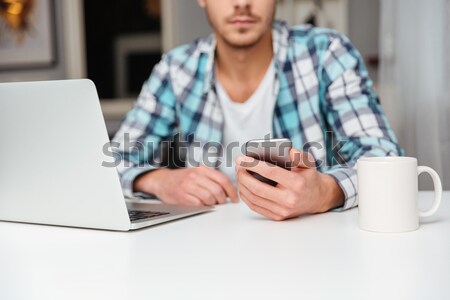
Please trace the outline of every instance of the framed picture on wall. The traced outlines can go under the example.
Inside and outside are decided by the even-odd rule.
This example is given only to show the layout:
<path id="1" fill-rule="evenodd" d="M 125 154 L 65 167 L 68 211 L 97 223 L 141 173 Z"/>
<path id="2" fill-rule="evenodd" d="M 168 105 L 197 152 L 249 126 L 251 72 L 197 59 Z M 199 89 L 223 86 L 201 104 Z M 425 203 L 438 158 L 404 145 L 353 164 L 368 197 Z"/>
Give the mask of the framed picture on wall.
<path id="1" fill-rule="evenodd" d="M 43 68 L 52 66 L 56 61 L 54 6 L 54 0 L 0 0 L 0 71 L 5 70 L 24 69 Z"/>

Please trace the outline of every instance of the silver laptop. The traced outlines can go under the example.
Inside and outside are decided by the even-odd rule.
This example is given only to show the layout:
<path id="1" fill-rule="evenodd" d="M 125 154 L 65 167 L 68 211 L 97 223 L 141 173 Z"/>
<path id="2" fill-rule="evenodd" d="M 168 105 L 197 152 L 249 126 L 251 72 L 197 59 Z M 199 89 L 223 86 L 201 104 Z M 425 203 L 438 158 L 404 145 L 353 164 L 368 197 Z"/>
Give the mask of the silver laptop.
<path id="1" fill-rule="evenodd" d="M 0 220 L 8 221 L 126 231 L 140 228 L 208 211 L 212 207 L 190 207 L 159 204 L 140 203 L 125 201 L 116 168 L 102 166 L 103 162 L 111 162 L 112 158 L 103 153 L 103 148 L 109 141 L 105 124 L 95 86 L 90 80 L 65 80 L 61 81 L 26 82 L 22 83 L 0 83 Z"/>

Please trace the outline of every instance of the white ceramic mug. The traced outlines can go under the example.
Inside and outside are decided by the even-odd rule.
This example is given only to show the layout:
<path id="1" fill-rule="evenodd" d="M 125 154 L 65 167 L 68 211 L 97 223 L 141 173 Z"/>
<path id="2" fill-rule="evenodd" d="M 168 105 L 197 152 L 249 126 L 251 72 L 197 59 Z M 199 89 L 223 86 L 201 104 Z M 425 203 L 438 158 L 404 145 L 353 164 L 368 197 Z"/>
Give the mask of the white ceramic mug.
<path id="1" fill-rule="evenodd" d="M 404 232 L 416 230 L 419 226 L 419 217 L 425 217 L 430 216 L 436 212 L 441 202 L 442 190 L 441 181 L 438 174 L 431 168 L 424 166 L 417 166 L 417 158 L 407 157 L 365 157 L 359 159 L 357 163 L 358 190 L 359 206 L 359 225 L 361 229 L 376 232 Z M 434 202 L 429 210 L 424 212 L 418 209 L 418 175 L 425 172 L 429 174 L 433 180 L 435 192 L 435 197 Z"/>

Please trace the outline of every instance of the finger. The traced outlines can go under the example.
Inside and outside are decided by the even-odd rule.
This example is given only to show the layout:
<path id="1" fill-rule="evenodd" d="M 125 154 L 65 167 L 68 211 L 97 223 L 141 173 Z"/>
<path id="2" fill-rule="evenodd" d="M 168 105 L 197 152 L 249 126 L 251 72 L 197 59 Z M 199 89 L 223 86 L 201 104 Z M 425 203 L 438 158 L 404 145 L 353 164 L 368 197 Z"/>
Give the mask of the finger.
<path id="1" fill-rule="evenodd" d="M 237 158 L 236 164 L 241 168 L 255 172 L 284 186 L 289 186 L 295 180 L 294 176 L 290 171 L 274 165 L 264 161 L 256 160 L 250 157 L 246 156 L 242 156 Z"/>
<path id="2" fill-rule="evenodd" d="M 205 205 L 209 206 L 213 205 L 217 202 L 216 201 L 213 195 L 206 189 L 197 184 L 192 184 L 190 188 L 187 192 L 190 195 L 197 198 L 198 199 Z"/>
<path id="3" fill-rule="evenodd" d="M 259 196 L 276 202 L 279 198 L 280 199 L 286 198 L 286 190 L 282 190 L 260 181 L 250 174 L 244 169 L 239 169 L 237 173 L 237 177 L 238 183 L 243 185 L 250 191 L 254 194 Z"/>
<path id="4" fill-rule="evenodd" d="M 228 178 L 228 177 L 223 174 L 220 172 L 214 169 L 209 168 L 205 166 L 201 166 L 202 170 L 203 170 L 207 177 L 213 180 L 221 186 L 225 193 L 231 200 L 231 201 L 235 203 L 238 202 L 237 191 L 236 189 Z"/>
<path id="5" fill-rule="evenodd" d="M 208 178 L 209 179 L 202 180 L 198 182 L 198 185 L 202 188 L 206 189 L 207 190 L 212 194 L 215 199 L 215 203 L 222 204 L 226 203 L 227 196 L 221 186 L 214 181 L 213 181 Z"/>
<path id="6" fill-rule="evenodd" d="M 277 221 L 279 221 L 283 220 L 283 218 L 266 209 L 255 204 L 254 204 L 246 199 L 246 197 L 241 194 L 241 198 L 244 203 L 252 210 L 267 218 Z"/>
<path id="7" fill-rule="evenodd" d="M 292 167 L 295 168 L 302 168 L 307 169 L 316 168 L 316 162 L 314 157 L 311 153 L 299 150 L 293 147 L 290 151 L 290 158 L 292 163 Z"/>
<path id="8" fill-rule="evenodd" d="M 186 194 L 183 198 L 182 204 L 190 205 L 195 206 L 204 206 L 204 204 L 201 200 L 194 196 L 189 194 Z"/>
<path id="9" fill-rule="evenodd" d="M 280 217 L 286 218 L 290 216 L 291 214 L 290 210 L 273 201 L 264 198 L 256 195 L 254 194 L 250 191 L 244 186 L 243 185 L 239 185 L 239 189 L 241 197 L 245 197 L 248 201 L 257 206 L 265 209 Z"/>

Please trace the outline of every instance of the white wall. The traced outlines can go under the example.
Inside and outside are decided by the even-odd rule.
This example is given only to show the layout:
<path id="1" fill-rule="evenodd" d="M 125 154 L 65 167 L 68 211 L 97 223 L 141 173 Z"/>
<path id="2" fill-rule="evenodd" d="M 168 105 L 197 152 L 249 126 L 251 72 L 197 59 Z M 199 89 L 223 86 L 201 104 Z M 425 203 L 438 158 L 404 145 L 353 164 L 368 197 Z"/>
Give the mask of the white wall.
<path id="1" fill-rule="evenodd" d="M 352 43 L 360 52 L 363 58 L 374 57 L 378 56 L 379 52 L 380 12 L 380 0 L 348 0 L 348 35 Z M 367 65 L 370 77 L 374 82 L 377 89 L 379 79 L 379 70 L 378 66 Z"/>
<path id="2" fill-rule="evenodd" d="M 162 19 L 163 51 L 165 52 L 179 45 L 191 42 L 198 38 L 206 36 L 211 33 L 211 30 L 206 16 L 204 11 L 198 4 L 196 0 L 162 0 Z"/>
<path id="3" fill-rule="evenodd" d="M 321 13 L 317 15 L 318 26 L 323 27 L 331 27 L 345 34 L 348 34 L 348 0 L 322 0 L 323 7 Z M 277 12 L 276 17 L 286 21 L 291 25 L 297 25 L 305 22 L 305 20 L 309 18 L 314 11 L 314 0 L 280 0 L 277 4 Z"/>
<path id="4" fill-rule="evenodd" d="M 349 16 L 348 20 L 349 24 L 349 36 L 354 44 L 363 55 L 373 55 L 379 53 L 379 20 L 380 16 L 379 12 L 380 8 L 380 4 L 378 0 L 349 0 Z"/>

